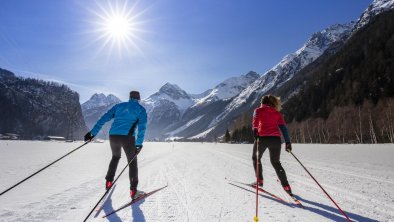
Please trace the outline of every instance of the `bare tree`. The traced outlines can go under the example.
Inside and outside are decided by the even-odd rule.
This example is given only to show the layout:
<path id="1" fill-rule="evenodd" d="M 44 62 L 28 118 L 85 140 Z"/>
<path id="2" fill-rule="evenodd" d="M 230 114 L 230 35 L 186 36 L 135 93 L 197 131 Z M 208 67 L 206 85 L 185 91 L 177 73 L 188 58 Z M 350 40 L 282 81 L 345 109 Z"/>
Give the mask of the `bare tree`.
<path id="1" fill-rule="evenodd" d="M 369 115 L 369 120 L 370 132 L 371 142 L 376 144 L 377 142 L 376 136 L 374 128 L 373 123 L 371 112 L 370 110 Z"/>
<path id="2" fill-rule="evenodd" d="M 394 100 L 388 101 L 387 102 L 387 109 L 385 113 L 386 115 L 386 120 L 385 122 L 387 126 L 387 136 L 390 142 L 393 143 L 394 143 L 394 123 L 393 119 L 392 110 L 391 102 Z"/>

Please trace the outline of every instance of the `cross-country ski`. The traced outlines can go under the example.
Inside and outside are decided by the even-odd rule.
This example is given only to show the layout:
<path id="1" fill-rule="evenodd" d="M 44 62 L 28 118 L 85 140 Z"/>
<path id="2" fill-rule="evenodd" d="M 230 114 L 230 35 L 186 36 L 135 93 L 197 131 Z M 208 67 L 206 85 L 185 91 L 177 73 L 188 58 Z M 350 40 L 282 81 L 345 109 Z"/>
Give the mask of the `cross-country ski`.
<path id="1" fill-rule="evenodd" d="M 267 194 L 272 197 L 282 202 L 287 203 L 289 202 L 286 201 L 282 198 L 270 192 L 265 189 L 261 188 L 263 187 L 258 187 L 257 189 L 261 192 Z M 255 184 L 251 183 L 246 183 L 225 178 L 230 183 L 234 183 L 244 185 L 250 188 L 256 188 L 256 186 Z"/>
<path id="2" fill-rule="evenodd" d="M 139 195 L 133 199 L 128 203 L 125 204 L 113 211 L 109 213 L 102 217 L 104 218 L 109 216 L 127 207 L 132 205 L 137 202 L 148 197 L 161 190 L 167 187 L 169 185 L 165 185 L 167 186 L 162 187 L 147 193 L 143 193 Z"/>

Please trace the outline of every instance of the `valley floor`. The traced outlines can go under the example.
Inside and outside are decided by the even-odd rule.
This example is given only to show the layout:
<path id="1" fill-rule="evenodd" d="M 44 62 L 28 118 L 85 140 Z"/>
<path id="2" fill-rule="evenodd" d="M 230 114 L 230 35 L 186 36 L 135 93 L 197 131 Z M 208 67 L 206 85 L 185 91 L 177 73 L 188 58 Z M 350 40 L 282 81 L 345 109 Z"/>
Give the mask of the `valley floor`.
<path id="1" fill-rule="evenodd" d="M 138 160 L 140 180 L 139 189 L 149 191 L 169 183 L 168 187 L 148 198 L 105 219 L 100 217 L 130 200 L 127 170 L 120 178 L 106 202 L 103 210 L 96 218 L 93 213 L 89 221 L 208 221 L 252 221 L 255 213 L 255 190 L 242 186 L 235 186 L 228 183 L 225 178 L 246 182 L 255 181 L 251 157 L 252 145 L 247 144 L 183 143 L 152 143 L 146 142 Z M 392 221 L 394 217 L 394 144 L 372 145 L 334 145 L 294 144 L 293 151 L 334 199 L 347 213 L 353 221 Z M 0 197 L 0 221 L 82 221 L 104 192 L 104 178 L 111 156 L 108 142 L 89 144 L 12 190 Z M 305 209 L 298 208 L 293 204 L 284 204 L 264 194 L 260 196 L 259 221 L 346 221 L 340 213 L 293 157 L 286 152 L 282 152 L 282 163 L 294 192 L 304 205 Z M 25 141 L 0 141 L 0 192 L 81 144 L 74 143 Z M 270 163 L 268 152 L 264 154 L 263 161 L 265 183 L 264 187 L 271 192 L 290 201 L 278 183 L 276 175 Z M 123 154 L 117 173 L 126 165 L 126 159 Z"/>

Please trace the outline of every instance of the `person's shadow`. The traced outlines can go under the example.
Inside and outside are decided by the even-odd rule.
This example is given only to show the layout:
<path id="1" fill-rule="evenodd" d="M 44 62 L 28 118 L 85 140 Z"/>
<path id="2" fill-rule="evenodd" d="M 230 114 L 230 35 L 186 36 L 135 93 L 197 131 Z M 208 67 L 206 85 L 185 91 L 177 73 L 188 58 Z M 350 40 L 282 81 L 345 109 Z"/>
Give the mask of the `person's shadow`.
<path id="1" fill-rule="evenodd" d="M 305 208 L 304 209 L 320 215 L 333 220 L 334 221 L 347 221 L 346 219 L 337 208 L 329 206 L 319 203 L 308 200 L 297 195 L 294 196 L 302 202 L 318 207 L 323 209 L 313 208 L 315 207 L 305 206 Z M 380 222 L 377 220 L 362 216 L 354 213 L 346 212 L 345 212 L 349 218 L 353 221 L 372 222 Z"/>
<path id="2" fill-rule="evenodd" d="M 103 205 L 101 210 L 105 211 L 104 212 L 104 215 L 106 215 L 112 212 L 114 209 L 112 205 L 112 195 L 116 187 L 116 185 L 114 185 L 114 186 L 104 201 L 105 201 Z M 112 216 L 107 217 L 109 221 L 119 222 L 123 221 L 115 214 L 110 215 Z M 97 211 L 94 217 L 96 218 L 100 213 L 100 211 Z"/>
<path id="3" fill-rule="evenodd" d="M 141 211 L 140 206 L 145 200 L 143 199 L 135 203 L 128 208 L 122 210 L 131 209 L 132 213 L 132 217 L 133 217 L 132 221 L 139 222 L 144 222 L 146 221 L 142 210 Z M 111 191 L 106 201 L 102 210 L 103 210 L 105 215 L 106 215 L 114 211 L 115 210 L 113 206 L 111 197 L 114 189 L 115 187 L 111 190 Z M 121 218 L 116 213 L 113 214 L 107 217 L 108 221 L 113 222 L 122 222 Z"/>
<path id="4" fill-rule="evenodd" d="M 347 221 L 345 217 L 341 214 L 339 210 L 336 208 L 319 203 L 308 200 L 301 197 L 297 195 L 293 195 L 303 203 L 307 203 L 307 204 L 316 206 L 317 208 L 309 206 L 304 206 L 303 210 L 304 209 L 320 215 L 329 219 L 331 219 L 334 221 Z M 367 222 L 380 222 L 377 220 L 366 217 L 356 214 L 348 212 L 345 212 L 352 221 Z M 250 192 L 254 193 L 255 192 L 245 188 L 232 183 L 228 183 L 231 185 Z M 267 196 L 260 194 L 260 196 L 264 196 L 264 197 L 283 204 L 283 202 L 269 196 Z M 292 207 L 295 207 L 295 204 L 287 204 L 285 203 L 284 205 Z M 321 208 L 323 209 L 318 209 Z"/>
<path id="5" fill-rule="evenodd" d="M 140 208 L 140 206 L 143 202 L 144 204 L 145 199 L 143 199 L 139 201 L 131 206 L 132 213 L 133 219 L 133 221 L 138 222 L 146 222 L 143 212 Z"/>

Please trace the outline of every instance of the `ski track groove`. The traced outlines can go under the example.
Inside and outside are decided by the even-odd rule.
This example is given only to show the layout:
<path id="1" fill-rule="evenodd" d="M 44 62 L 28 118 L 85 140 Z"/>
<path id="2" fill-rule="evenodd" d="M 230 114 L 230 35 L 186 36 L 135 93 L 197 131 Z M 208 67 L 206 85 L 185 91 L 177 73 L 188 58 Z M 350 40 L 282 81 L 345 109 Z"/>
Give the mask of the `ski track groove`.
<path id="1" fill-rule="evenodd" d="M 175 185 L 176 186 L 178 184 L 182 184 L 182 183 L 178 175 L 176 175 L 174 170 L 176 170 L 172 163 L 167 162 L 166 164 L 166 168 L 167 176 L 171 178 L 171 182 L 172 186 L 171 187 L 172 193 L 175 193 L 177 197 L 178 201 L 178 203 L 181 203 L 183 207 L 183 209 L 182 209 L 185 213 L 187 221 L 190 221 L 190 219 L 188 207 L 188 202 L 186 192 L 186 190 L 184 186 L 180 186 L 183 190 L 183 194 L 181 197 L 180 194 L 181 194 L 180 189 L 176 189 Z"/>
<path id="2" fill-rule="evenodd" d="M 371 207 L 376 211 L 378 211 L 377 215 L 383 214 L 392 216 L 392 212 L 394 212 L 394 205 L 388 202 L 384 205 L 390 209 L 382 209 L 378 207 L 382 204 L 382 200 L 367 197 L 359 192 L 352 191 L 324 183 L 320 183 L 325 189 L 335 200 L 340 199 L 342 203 L 348 202 L 352 202 L 351 206 L 357 205 L 362 207 L 366 209 L 371 209 Z M 292 173 L 288 170 L 286 170 L 286 173 L 289 177 L 289 181 L 294 180 L 296 183 L 304 185 L 296 187 L 301 189 L 304 193 L 310 193 L 312 189 L 316 195 L 323 203 L 327 201 L 327 205 L 335 207 L 332 202 L 328 200 L 326 196 L 309 176 L 306 172 L 302 172 L 302 171 L 297 174 Z M 250 162 L 245 159 L 245 153 L 237 151 L 225 151 L 227 152 L 216 150 L 233 159 L 244 162 L 247 165 L 253 170 L 253 167 Z M 272 175 L 276 175 L 275 171 L 270 166 L 269 158 L 262 161 L 264 171 L 270 171 Z M 288 195 L 284 193 L 285 196 L 280 196 L 291 202 L 293 201 Z M 318 168 L 313 165 L 307 170 L 313 171 Z M 244 154 L 242 157 L 236 156 L 231 155 L 230 153 Z M 352 207 L 348 207 L 359 212 L 364 212 L 358 208 Z M 325 168 L 321 170 L 332 173 L 332 170 Z M 309 177 L 306 182 L 305 177 Z M 309 189 L 304 189 L 304 187 L 309 187 Z M 269 155 L 264 155 L 263 158 L 266 157 Z M 282 188 L 278 190 L 282 192 Z M 283 159 L 281 162 L 284 163 Z M 285 162 L 287 165 L 288 161 Z M 293 164 L 299 164 L 298 162 L 296 163 Z M 293 189 L 294 191 L 294 184 Z"/>
<path id="3" fill-rule="evenodd" d="M 107 220 L 114 222 L 122 220 L 127 221 L 240 221 L 251 220 L 254 212 L 254 194 L 228 185 L 224 177 L 245 182 L 253 180 L 252 145 L 198 145 L 201 143 L 152 143 L 152 152 L 142 152 L 139 160 L 140 187 L 146 192 L 168 183 L 168 187 L 139 203 L 116 213 Z M 346 212 L 353 213 L 357 219 L 350 217 L 353 221 L 390 221 L 394 216 L 394 206 L 392 188 L 393 181 L 392 172 L 383 173 L 391 169 L 391 165 L 362 163 L 352 167 L 352 162 L 325 160 L 321 162 L 308 158 L 303 163 L 314 176 L 322 177 L 322 185 Z M 0 213 L 0 221 L 68 221 L 82 220 L 98 199 L 103 193 L 103 175 L 101 175 L 71 185 L 67 184 L 65 189 L 52 189 L 50 195 L 32 195 L 26 203 L 13 203 L 17 208 L 2 206 Z M 279 204 L 270 198 L 259 198 L 259 214 L 261 221 L 339 221 L 343 216 L 309 176 L 299 164 L 288 155 L 282 155 L 282 162 L 294 191 L 306 209 L 302 209 L 297 207 L 290 209 L 288 205 Z M 269 155 L 264 154 L 262 163 L 266 180 L 264 186 L 267 190 L 292 203 L 294 202 L 285 192 L 276 180 L 277 176 L 269 161 Z M 109 201 L 105 203 L 104 208 L 116 208 L 129 200 L 128 178 L 126 169 Z M 31 165 L 6 169 L 1 175 L 21 175 L 36 167 L 38 160 L 34 160 Z M 41 174 L 41 178 L 53 175 L 53 172 L 59 173 L 68 164 L 72 163 L 71 159 L 51 167 L 51 171 Z M 124 166 L 124 160 L 119 164 L 117 174 Z M 360 166 L 370 167 L 372 170 L 362 170 Z M 102 215 L 96 218 L 90 217 L 91 222 L 98 220 Z M 85 151 L 81 151 L 78 155 L 73 155 L 74 160 Z M 37 184 L 37 180 L 32 181 L 32 185 Z M 37 196 L 40 201 L 31 198 Z M 47 163 L 45 158 L 39 160 Z M 102 172 L 101 168 L 94 173 Z M 161 147 L 155 149 L 154 144 Z M 48 144 L 52 147 L 58 144 Z M 362 184 L 354 187 L 353 184 Z"/>
<path id="4" fill-rule="evenodd" d="M 346 172 L 342 170 L 337 170 L 333 169 L 333 164 L 330 164 L 330 167 L 321 166 L 321 162 L 309 160 L 303 162 L 304 165 L 308 166 L 313 166 L 314 169 L 318 169 L 324 171 L 326 171 L 338 174 L 342 174 L 346 176 L 359 177 L 357 178 L 372 180 L 378 182 L 385 183 L 394 184 L 394 181 L 392 181 L 388 179 L 383 180 L 372 176 L 365 176 L 350 172 Z M 298 162 L 285 156 L 280 158 L 282 162 L 284 162 L 298 166 L 299 164 Z M 235 153 L 242 154 L 243 157 L 247 154 L 245 152 L 235 151 L 225 151 L 228 153 Z M 339 165 L 340 167 L 343 168 L 343 165 Z M 352 166 L 346 166 L 348 168 Z M 358 169 L 359 171 L 359 168 L 355 168 Z"/>
<path id="5" fill-rule="evenodd" d="M 81 211 L 84 205 L 81 202 L 81 196 L 91 195 L 92 190 L 85 188 L 89 187 L 92 182 L 87 182 L 76 187 L 71 188 L 60 193 L 49 196 L 43 201 L 39 202 L 34 202 L 27 204 L 23 205 L 22 208 L 31 209 L 26 215 L 22 211 L 22 215 L 16 210 L 7 210 L 6 213 L 0 215 L 0 218 L 3 218 L 8 215 L 11 215 L 17 218 L 7 219 L 8 222 L 17 221 L 34 221 L 41 222 L 43 217 L 46 218 L 53 218 L 50 220 L 56 221 L 62 217 L 63 213 L 55 211 L 58 209 L 65 209 Z M 70 196 L 65 196 L 64 193 L 72 194 Z M 64 201 L 59 201 L 60 198 Z"/>

